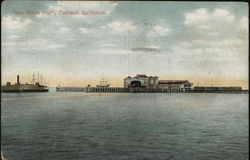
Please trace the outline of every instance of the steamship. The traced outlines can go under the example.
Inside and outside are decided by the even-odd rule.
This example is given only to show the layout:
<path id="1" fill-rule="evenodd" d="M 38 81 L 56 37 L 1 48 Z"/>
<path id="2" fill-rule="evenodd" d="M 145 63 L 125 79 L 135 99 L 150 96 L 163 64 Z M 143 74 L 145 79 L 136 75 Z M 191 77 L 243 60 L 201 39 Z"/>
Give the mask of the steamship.
<path id="1" fill-rule="evenodd" d="M 49 91 L 48 86 L 44 85 L 42 85 L 42 77 L 39 78 L 39 74 L 38 73 L 38 78 L 35 78 L 36 75 L 33 72 L 33 75 L 32 84 L 24 83 L 26 84 L 21 84 L 21 82 L 19 80 L 19 75 L 17 75 L 17 82 L 15 84 L 11 84 L 11 82 L 7 82 L 6 85 L 1 86 L 1 92 L 47 92 Z"/>

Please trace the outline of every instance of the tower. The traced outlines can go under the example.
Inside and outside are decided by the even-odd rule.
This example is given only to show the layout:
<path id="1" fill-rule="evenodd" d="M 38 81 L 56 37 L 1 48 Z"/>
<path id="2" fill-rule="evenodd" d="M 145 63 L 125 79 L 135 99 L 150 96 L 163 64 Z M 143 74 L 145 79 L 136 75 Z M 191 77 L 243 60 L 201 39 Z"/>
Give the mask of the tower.
<path id="1" fill-rule="evenodd" d="M 20 85 L 19 76 L 18 74 L 17 77 L 17 85 Z"/>

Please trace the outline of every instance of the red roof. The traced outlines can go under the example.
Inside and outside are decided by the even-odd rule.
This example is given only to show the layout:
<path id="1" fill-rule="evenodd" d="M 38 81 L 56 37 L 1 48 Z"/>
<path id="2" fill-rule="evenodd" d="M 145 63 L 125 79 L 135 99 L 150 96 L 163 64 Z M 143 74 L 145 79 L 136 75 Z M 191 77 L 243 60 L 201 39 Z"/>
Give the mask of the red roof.
<path id="1" fill-rule="evenodd" d="M 189 83 L 188 80 L 159 80 L 159 82 L 158 80 L 159 84 L 178 84 Z"/>
<path id="2" fill-rule="evenodd" d="M 137 74 L 136 77 L 148 77 L 144 74 Z"/>

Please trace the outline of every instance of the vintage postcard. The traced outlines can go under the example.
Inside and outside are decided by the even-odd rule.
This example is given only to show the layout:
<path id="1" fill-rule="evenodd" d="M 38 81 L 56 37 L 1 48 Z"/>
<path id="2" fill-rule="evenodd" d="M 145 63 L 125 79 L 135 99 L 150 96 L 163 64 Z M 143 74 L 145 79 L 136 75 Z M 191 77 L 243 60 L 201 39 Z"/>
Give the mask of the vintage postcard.
<path id="1" fill-rule="evenodd" d="M 131 1 L 49 1 L 5 0 L 1 6 L 1 48 L 1 158 L 7 160 L 194 160 L 247 160 L 249 156 L 249 115 L 249 68 L 249 4 L 245 2 L 219 2 Z"/>

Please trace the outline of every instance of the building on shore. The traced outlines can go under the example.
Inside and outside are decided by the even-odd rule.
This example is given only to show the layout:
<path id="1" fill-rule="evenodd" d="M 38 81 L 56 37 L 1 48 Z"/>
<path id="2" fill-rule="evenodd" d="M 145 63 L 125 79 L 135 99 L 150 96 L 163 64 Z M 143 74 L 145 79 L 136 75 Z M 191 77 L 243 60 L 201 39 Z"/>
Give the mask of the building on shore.
<path id="1" fill-rule="evenodd" d="M 124 79 L 124 88 L 157 88 L 173 90 L 183 90 L 183 91 L 187 90 L 191 90 L 192 86 L 192 82 L 191 84 L 188 80 L 159 80 L 157 76 L 148 76 L 144 74 L 139 74 L 134 77 L 131 77 L 129 76 Z"/>

